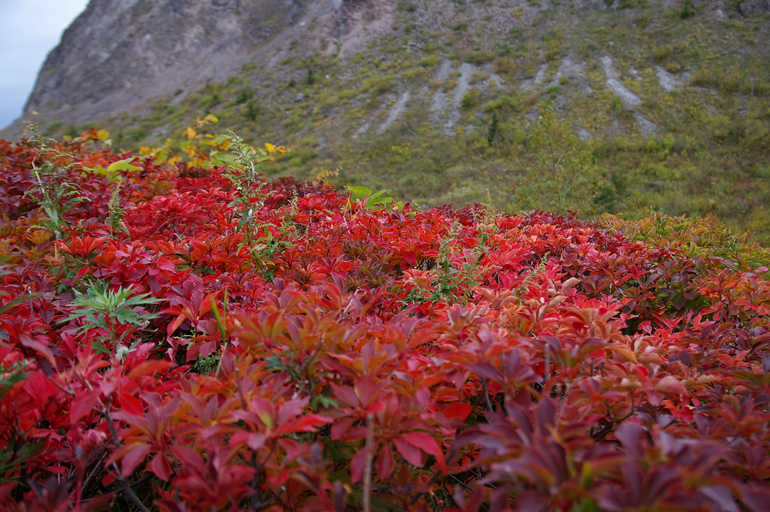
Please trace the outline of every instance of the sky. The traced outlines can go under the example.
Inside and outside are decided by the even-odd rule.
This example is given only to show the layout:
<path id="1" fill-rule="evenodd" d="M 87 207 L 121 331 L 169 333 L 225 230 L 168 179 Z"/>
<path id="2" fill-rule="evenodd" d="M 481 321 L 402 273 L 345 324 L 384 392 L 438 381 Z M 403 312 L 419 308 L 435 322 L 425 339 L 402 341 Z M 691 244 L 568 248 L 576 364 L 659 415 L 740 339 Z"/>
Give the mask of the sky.
<path id="1" fill-rule="evenodd" d="M 47 55 L 59 42 L 63 31 L 86 7 L 88 0 L 0 0 L 0 128 L 5 127 L 21 115 L 23 107 L 34 85 L 37 74 Z"/>

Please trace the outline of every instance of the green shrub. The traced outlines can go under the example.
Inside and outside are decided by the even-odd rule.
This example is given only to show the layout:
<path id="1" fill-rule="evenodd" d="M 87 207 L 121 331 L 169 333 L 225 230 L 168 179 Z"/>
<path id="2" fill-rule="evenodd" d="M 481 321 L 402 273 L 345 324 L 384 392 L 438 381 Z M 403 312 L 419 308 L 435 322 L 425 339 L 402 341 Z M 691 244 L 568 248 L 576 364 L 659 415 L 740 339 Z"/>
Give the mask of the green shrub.
<path id="1" fill-rule="evenodd" d="M 521 100 L 519 95 L 517 94 L 510 96 L 503 96 L 485 103 L 483 107 L 483 111 L 488 113 L 499 110 L 510 110 L 515 112 L 520 110 Z"/>
<path id="2" fill-rule="evenodd" d="M 684 0 L 681 8 L 679 14 L 682 19 L 686 19 L 691 17 L 695 15 L 696 13 L 695 9 L 692 4 L 692 0 Z"/>
<path id="3" fill-rule="evenodd" d="M 395 86 L 395 77 L 389 74 L 380 77 L 376 77 L 365 79 L 362 84 L 362 90 L 367 91 L 371 90 L 374 94 L 381 95 L 390 91 Z"/>
<path id="4" fill-rule="evenodd" d="M 654 59 L 661 62 L 666 60 L 670 55 L 671 47 L 663 45 L 665 46 L 660 46 L 652 48 L 652 54 Z"/>
<path id="5" fill-rule="evenodd" d="M 618 9 L 624 9 L 645 8 L 647 5 L 647 0 L 619 0 L 618 5 Z"/>
<path id="6" fill-rule="evenodd" d="M 427 70 L 422 67 L 416 67 L 412 69 L 405 71 L 402 75 L 403 78 L 408 81 L 420 81 L 424 79 L 427 75 Z"/>
<path id="7" fill-rule="evenodd" d="M 495 73 L 507 75 L 513 75 L 517 69 L 517 65 L 515 59 L 505 55 L 496 57 L 493 62 L 493 69 Z"/>
<path id="8" fill-rule="evenodd" d="M 200 100 L 199 104 L 202 109 L 207 113 L 211 111 L 214 107 L 221 103 L 221 97 L 215 93 L 210 95 L 205 96 Z"/>
<path id="9" fill-rule="evenodd" d="M 601 176 L 593 160 L 593 152 L 589 143 L 580 139 L 574 132 L 569 120 L 557 118 L 552 106 L 546 103 L 538 107 L 538 118 L 526 143 L 526 149 L 532 153 L 531 166 L 526 169 L 512 198 L 514 205 L 517 209 L 546 209 L 563 213 L 568 210 L 590 213 L 594 205 L 593 200 L 598 191 Z"/>
<path id="10" fill-rule="evenodd" d="M 551 40 L 546 43 L 545 55 L 546 61 L 551 62 L 559 59 L 562 50 L 561 46 L 561 42 L 558 40 Z"/>
<path id="11" fill-rule="evenodd" d="M 618 116 L 622 114 L 622 110 L 623 106 L 622 100 L 617 96 L 613 96 L 611 100 L 610 101 L 610 107 Z"/>
<path id="12" fill-rule="evenodd" d="M 236 105 L 240 105 L 245 103 L 252 99 L 254 95 L 255 91 L 251 88 L 242 88 L 238 93 L 234 101 Z"/>
<path id="13" fill-rule="evenodd" d="M 690 84 L 694 86 L 709 86 L 713 85 L 713 79 L 711 73 L 705 68 L 701 68 L 690 77 Z"/>
<path id="14" fill-rule="evenodd" d="M 471 77 L 469 83 L 471 84 L 475 84 L 486 81 L 489 77 L 490 76 L 488 73 L 478 72 L 474 72 Z"/>
<path id="15" fill-rule="evenodd" d="M 493 59 L 493 55 L 491 53 L 484 51 L 474 51 L 469 54 L 464 58 L 465 62 L 474 64 L 479 65 L 483 64 Z"/>
<path id="16" fill-rule="evenodd" d="M 461 100 L 461 106 L 464 110 L 468 110 L 477 106 L 479 103 L 481 96 L 481 91 L 476 88 L 469 88 Z"/>
<path id="17" fill-rule="evenodd" d="M 440 60 L 440 56 L 436 55 L 430 55 L 418 61 L 418 65 L 426 68 L 430 68 L 434 67 L 438 64 Z"/>
<path id="18" fill-rule="evenodd" d="M 734 93 L 740 89 L 743 84 L 743 75 L 738 69 L 734 69 L 728 73 L 724 74 L 720 77 L 720 88 L 725 92 L 730 93 Z"/>
<path id="19" fill-rule="evenodd" d="M 252 98 L 247 101 L 242 110 L 243 117 L 250 121 L 255 121 L 261 110 L 261 108 L 258 100 Z"/>

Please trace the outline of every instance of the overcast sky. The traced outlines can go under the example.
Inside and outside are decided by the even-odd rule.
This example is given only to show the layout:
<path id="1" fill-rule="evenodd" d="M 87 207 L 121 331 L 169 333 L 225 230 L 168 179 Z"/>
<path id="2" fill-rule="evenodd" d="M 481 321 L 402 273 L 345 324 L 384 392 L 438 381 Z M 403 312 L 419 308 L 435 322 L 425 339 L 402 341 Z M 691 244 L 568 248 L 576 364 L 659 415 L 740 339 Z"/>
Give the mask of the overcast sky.
<path id="1" fill-rule="evenodd" d="M 86 7 L 88 0 L 0 0 L 0 128 L 5 127 L 21 115 L 24 104 L 33 88 L 37 73 L 41 67 L 48 52 L 58 44 L 64 30 Z"/>

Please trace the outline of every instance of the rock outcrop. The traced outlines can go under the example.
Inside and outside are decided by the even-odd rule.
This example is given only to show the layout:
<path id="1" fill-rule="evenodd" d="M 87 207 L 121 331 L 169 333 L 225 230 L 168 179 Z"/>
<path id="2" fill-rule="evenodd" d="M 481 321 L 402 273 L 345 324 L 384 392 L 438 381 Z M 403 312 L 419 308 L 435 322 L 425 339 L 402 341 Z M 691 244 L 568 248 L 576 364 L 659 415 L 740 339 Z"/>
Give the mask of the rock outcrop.
<path id="1" fill-rule="evenodd" d="M 360 33 L 360 24 L 372 24 L 393 10 L 372 0 L 91 0 L 86 9 L 63 34 L 60 44 L 50 52 L 39 74 L 34 88 L 26 104 L 22 118 L 0 132 L 0 136 L 17 137 L 23 128 L 22 119 L 58 120 L 67 123 L 81 123 L 105 118 L 175 92 L 186 92 L 210 80 L 222 80 L 238 72 L 244 64 L 270 57 L 296 39 L 314 48 L 333 40 L 348 39 Z"/>

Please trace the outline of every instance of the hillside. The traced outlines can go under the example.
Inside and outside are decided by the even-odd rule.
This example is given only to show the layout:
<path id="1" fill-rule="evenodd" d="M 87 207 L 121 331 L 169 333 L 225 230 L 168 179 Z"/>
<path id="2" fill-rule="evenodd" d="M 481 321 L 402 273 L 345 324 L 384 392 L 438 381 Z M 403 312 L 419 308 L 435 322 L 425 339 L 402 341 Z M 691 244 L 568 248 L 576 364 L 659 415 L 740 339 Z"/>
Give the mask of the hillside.
<path id="1" fill-rule="evenodd" d="M 770 66 L 770 17 L 766 0 L 735 2 L 612 1 L 579 2 L 530 0 L 526 2 L 403 1 L 393 4 L 380 0 L 296 3 L 239 2 L 143 2 L 93 1 L 46 62 L 28 106 L 51 135 L 76 134 L 93 123 L 108 129 L 120 150 L 163 145 L 169 137 L 176 146 L 184 128 L 209 112 L 250 142 L 269 141 L 287 145 L 292 150 L 265 170 L 271 176 L 311 177 L 336 169 L 335 185 L 366 185 L 421 206 L 480 201 L 489 195 L 496 206 L 511 211 L 536 208 L 579 210 L 585 217 L 608 211 L 636 219 L 657 212 L 714 217 L 741 230 L 753 231 L 757 240 L 770 242 Z M 21 134 L 18 123 L 2 133 L 9 137 Z"/>

